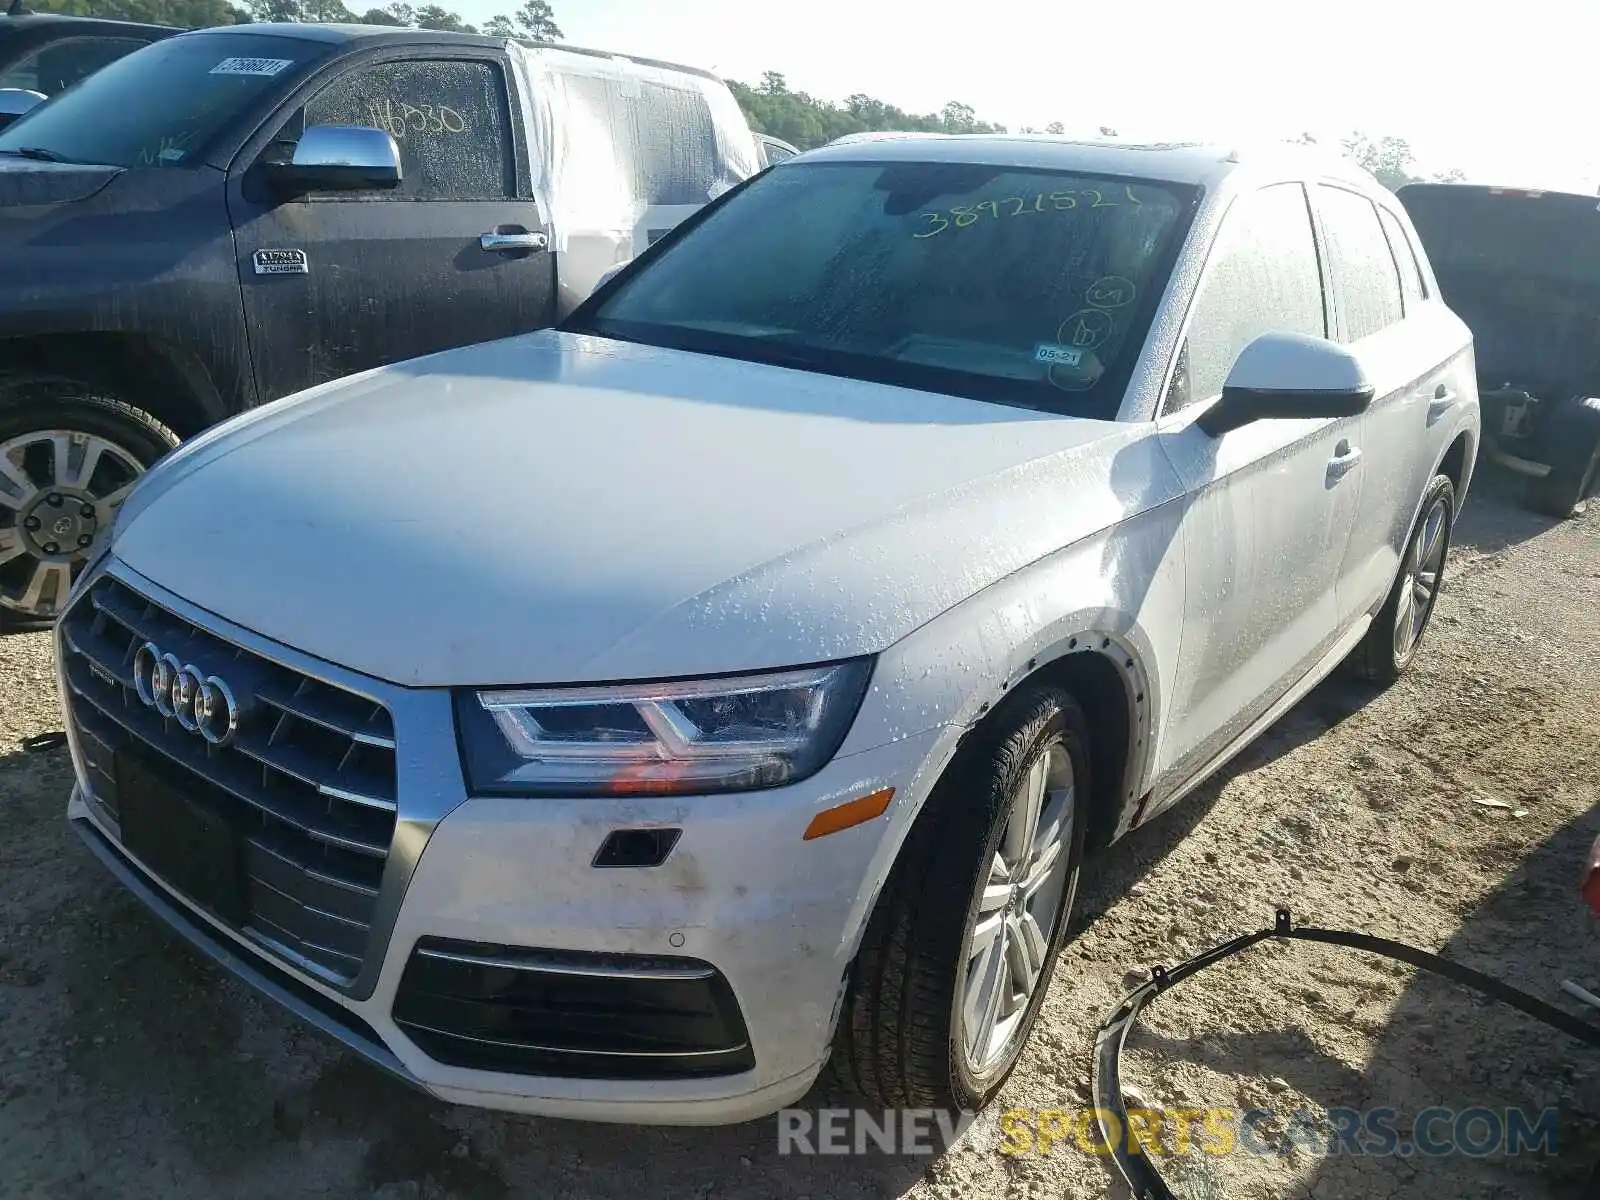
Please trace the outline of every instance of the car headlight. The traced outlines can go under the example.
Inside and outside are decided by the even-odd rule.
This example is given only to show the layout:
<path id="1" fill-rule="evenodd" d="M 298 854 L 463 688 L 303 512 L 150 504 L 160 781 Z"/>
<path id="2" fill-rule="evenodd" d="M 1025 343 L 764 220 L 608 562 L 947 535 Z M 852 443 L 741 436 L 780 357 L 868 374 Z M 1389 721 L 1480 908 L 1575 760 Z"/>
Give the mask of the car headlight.
<path id="1" fill-rule="evenodd" d="M 824 666 L 706 680 L 551 688 L 460 691 L 455 696 L 458 729 L 468 782 L 475 793 L 567 796 L 702 793 L 767 788 L 797 781 L 817 772 L 837 751 L 865 693 L 872 660 L 858 659 Z"/>

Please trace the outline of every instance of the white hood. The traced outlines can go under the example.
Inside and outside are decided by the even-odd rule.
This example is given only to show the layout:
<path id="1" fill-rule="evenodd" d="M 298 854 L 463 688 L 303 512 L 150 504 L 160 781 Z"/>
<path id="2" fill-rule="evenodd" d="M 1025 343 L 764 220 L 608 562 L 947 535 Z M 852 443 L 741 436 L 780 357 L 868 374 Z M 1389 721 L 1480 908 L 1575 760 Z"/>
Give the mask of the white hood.
<path id="1" fill-rule="evenodd" d="M 129 500 L 113 549 L 122 562 L 195 604 L 287 645 L 364 673 L 410 685 L 535 684 L 704 674 L 820 661 L 880 650 L 978 589 L 1121 514 L 1109 486 L 1109 458 L 1130 428 L 715 358 L 546 332 L 427 357 L 354 377 L 254 411 L 178 450 Z"/>

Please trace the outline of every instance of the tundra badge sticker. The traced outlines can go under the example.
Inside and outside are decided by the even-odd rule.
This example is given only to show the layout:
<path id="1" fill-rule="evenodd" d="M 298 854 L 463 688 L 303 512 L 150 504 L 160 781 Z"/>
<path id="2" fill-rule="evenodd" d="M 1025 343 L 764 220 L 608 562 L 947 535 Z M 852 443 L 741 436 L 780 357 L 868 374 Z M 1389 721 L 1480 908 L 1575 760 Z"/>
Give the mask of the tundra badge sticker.
<path id="1" fill-rule="evenodd" d="M 303 250 L 293 249 L 259 249 L 254 252 L 253 258 L 254 272 L 259 275 L 309 274 L 307 255 Z"/>

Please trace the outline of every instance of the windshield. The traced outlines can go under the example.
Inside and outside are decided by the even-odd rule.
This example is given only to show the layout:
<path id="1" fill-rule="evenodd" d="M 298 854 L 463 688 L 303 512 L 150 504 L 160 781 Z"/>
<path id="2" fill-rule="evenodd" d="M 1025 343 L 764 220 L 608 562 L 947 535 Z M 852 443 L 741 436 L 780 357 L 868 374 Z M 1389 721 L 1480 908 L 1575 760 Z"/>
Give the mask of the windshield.
<path id="1" fill-rule="evenodd" d="M 624 339 L 1080 415 L 1113 417 L 1187 222 L 1195 189 L 1164 183 L 992 166 L 943 163 L 796 163 L 763 173 L 620 283 L 616 290 L 578 309 L 566 328 Z"/>
<path id="2" fill-rule="evenodd" d="M 60 161 L 126 167 L 179 167 L 191 164 L 210 142 L 241 110 L 327 52 L 327 45 L 307 40 L 250 35 L 210 33 L 164 40 L 117 60 L 11 124 L 0 135 L 0 152 L 41 151 Z"/>

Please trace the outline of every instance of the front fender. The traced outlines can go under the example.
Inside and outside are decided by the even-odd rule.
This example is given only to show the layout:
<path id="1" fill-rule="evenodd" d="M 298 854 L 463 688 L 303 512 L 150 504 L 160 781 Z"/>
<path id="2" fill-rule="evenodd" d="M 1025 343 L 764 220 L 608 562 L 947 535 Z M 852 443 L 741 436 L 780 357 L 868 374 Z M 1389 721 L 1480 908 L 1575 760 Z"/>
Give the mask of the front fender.
<path id="1" fill-rule="evenodd" d="M 893 807 L 869 876 L 876 884 L 864 895 L 856 915 L 862 925 L 912 825 L 967 733 L 1023 681 L 1076 655 L 1101 655 L 1121 678 L 1129 706 L 1126 762 L 1115 764 L 1121 776 L 1113 836 L 1119 836 L 1132 826 L 1138 805 L 1159 765 L 1161 718 L 1176 670 L 1183 615 L 1184 559 L 1179 534 L 1183 503 L 1174 499 L 1014 573 L 944 613 L 879 655 L 869 698 L 839 754 L 852 754 L 938 729 L 915 780 Z"/>

